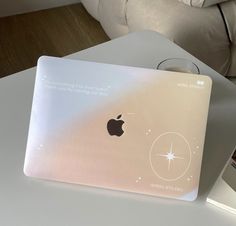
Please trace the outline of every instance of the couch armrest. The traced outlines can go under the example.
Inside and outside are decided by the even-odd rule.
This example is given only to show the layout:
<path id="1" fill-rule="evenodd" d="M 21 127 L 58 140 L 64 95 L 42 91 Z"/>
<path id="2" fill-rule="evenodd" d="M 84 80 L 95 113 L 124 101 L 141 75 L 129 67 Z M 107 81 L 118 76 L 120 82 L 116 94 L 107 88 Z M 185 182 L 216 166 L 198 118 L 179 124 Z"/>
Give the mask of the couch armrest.
<path id="1" fill-rule="evenodd" d="M 99 20 L 98 12 L 99 0 L 81 0 L 81 1 L 88 12 L 97 20 Z"/>

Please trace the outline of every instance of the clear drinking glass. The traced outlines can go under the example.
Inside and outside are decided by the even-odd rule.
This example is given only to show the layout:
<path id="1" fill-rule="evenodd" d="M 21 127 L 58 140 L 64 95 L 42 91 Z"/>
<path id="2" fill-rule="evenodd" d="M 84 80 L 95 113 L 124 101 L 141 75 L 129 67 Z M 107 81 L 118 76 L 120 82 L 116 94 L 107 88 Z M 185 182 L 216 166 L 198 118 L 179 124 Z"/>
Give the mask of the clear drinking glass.
<path id="1" fill-rule="evenodd" d="M 157 69 L 161 70 L 170 71 L 181 72 L 185 73 L 200 74 L 200 71 L 197 65 L 189 60 L 181 58 L 170 58 L 165 60 L 164 60 L 158 64 Z"/>

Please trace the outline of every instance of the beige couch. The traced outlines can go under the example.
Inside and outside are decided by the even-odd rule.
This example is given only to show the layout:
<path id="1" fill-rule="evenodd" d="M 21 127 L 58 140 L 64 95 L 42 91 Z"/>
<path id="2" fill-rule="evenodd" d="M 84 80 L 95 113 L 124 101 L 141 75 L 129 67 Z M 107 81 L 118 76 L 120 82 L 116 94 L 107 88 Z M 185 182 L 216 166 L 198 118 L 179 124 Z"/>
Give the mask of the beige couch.
<path id="1" fill-rule="evenodd" d="M 161 33 L 210 66 L 223 75 L 228 76 L 236 76 L 236 0 L 177 0 L 89 0 L 82 0 L 82 2 L 90 14 L 99 21 L 110 38 L 114 38 L 125 34 L 129 32 L 145 29 L 149 29 L 157 31 Z M 199 6 L 197 7 L 191 7 L 190 5 Z M 209 6 L 204 8 L 198 8 L 205 6 Z M 209 1 L 214 2 L 209 4 Z M 219 4 L 215 3 L 222 2 Z"/>

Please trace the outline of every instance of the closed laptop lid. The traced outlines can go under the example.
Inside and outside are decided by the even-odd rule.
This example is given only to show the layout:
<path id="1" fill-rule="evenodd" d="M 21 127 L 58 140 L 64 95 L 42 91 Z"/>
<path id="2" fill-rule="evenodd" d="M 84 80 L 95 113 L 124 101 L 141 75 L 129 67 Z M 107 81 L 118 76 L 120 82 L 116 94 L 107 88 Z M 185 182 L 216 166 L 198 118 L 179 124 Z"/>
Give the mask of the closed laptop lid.
<path id="1" fill-rule="evenodd" d="M 37 70 L 25 162 L 24 171 L 27 176 L 92 186 L 185 200 L 194 200 L 197 196 L 209 104 L 211 88 L 211 79 L 207 76 L 155 70 L 83 61 L 78 61 L 44 56 L 39 59 Z"/>

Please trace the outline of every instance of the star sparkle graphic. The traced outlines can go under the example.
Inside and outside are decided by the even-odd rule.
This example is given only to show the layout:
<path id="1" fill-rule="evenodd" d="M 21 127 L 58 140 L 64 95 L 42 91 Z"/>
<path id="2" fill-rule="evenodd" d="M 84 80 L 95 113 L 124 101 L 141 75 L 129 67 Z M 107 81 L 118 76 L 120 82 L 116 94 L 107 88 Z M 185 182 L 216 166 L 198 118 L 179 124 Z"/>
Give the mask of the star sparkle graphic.
<path id="1" fill-rule="evenodd" d="M 173 163 L 175 159 L 185 159 L 179 156 L 176 156 L 174 152 L 173 151 L 173 146 L 172 142 L 170 148 L 169 152 L 166 153 L 168 154 L 157 154 L 157 156 L 164 157 L 165 157 L 168 162 L 168 170 L 170 170 L 171 164 L 172 161 Z"/>

